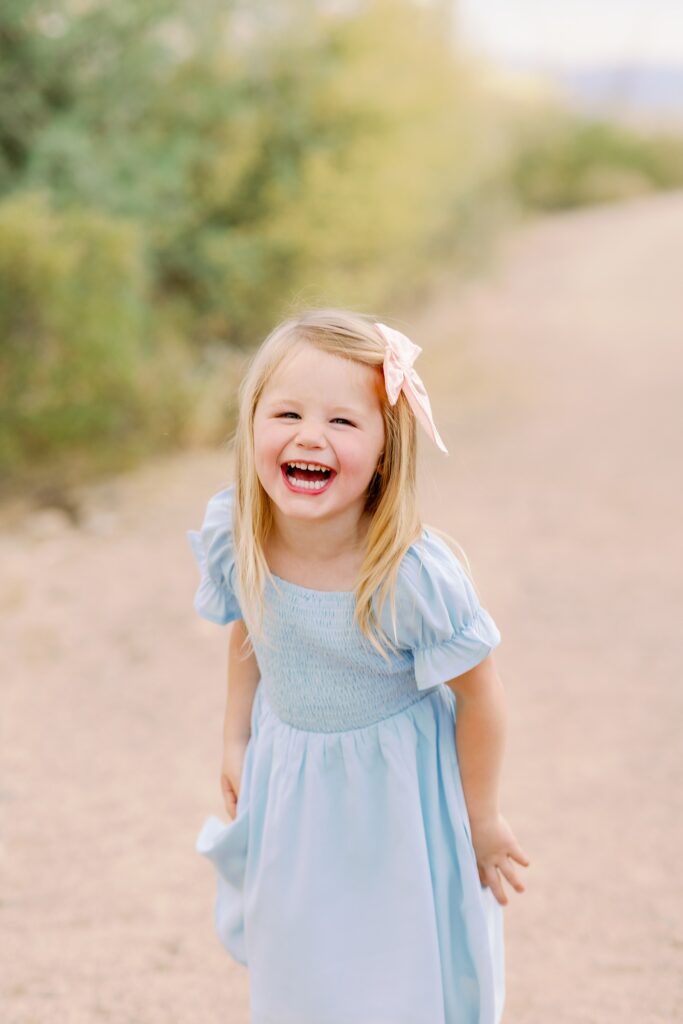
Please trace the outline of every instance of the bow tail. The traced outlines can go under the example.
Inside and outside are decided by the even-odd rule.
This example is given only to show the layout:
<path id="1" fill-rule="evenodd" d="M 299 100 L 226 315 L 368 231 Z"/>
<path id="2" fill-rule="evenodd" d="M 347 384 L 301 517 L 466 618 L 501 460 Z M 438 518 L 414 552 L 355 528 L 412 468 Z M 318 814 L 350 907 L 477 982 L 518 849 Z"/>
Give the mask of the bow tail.
<path id="1" fill-rule="evenodd" d="M 428 396 L 421 380 L 413 370 L 404 380 L 404 391 L 416 417 L 431 438 L 444 453 L 449 453 L 435 425 Z"/>

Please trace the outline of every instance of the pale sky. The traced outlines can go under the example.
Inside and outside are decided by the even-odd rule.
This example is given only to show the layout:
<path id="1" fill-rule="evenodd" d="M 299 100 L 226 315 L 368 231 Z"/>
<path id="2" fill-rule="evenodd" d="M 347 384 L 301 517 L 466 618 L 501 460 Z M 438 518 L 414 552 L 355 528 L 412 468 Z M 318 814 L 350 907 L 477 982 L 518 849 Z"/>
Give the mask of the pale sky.
<path id="1" fill-rule="evenodd" d="M 563 65 L 615 62 L 635 62 L 641 64 L 683 64 L 683 0 L 566 0 L 560 3 L 549 0 L 457 0 L 459 36 L 473 48 L 495 57 L 523 58 Z"/>

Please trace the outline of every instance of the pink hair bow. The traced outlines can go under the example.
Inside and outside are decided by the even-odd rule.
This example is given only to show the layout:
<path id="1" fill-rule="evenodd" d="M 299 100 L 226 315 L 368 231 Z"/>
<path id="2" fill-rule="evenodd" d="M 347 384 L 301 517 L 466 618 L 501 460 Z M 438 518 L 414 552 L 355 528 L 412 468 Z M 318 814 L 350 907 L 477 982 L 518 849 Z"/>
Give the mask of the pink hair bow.
<path id="1" fill-rule="evenodd" d="M 433 419 L 430 402 L 422 380 L 412 366 L 422 349 L 402 333 L 382 323 L 374 323 L 386 343 L 383 367 L 386 392 L 391 405 L 395 404 L 402 388 L 417 419 L 430 437 L 442 451 L 448 454 L 447 449 L 440 436 Z"/>

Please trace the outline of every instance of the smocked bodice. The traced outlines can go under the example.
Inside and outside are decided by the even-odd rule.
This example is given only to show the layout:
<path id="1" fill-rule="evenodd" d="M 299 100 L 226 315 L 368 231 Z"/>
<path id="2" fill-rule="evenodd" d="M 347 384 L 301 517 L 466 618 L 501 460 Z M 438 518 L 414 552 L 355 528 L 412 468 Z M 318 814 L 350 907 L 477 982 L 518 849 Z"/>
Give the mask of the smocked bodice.
<path id="1" fill-rule="evenodd" d="M 413 656 L 411 650 L 388 651 L 389 662 L 384 661 L 353 621 L 355 594 L 346 592 L 323 592 L 301 587 L 276 577 L 279 595 L 270 581 L 266 583 L 265 633 L 269 642 L 253 640 L 265 695 L 279 719 L 299 728 L 317 731 L 334 731 L 362 727 L 387 717 L 405 708 L 423 695 L 416 686 Z"/>

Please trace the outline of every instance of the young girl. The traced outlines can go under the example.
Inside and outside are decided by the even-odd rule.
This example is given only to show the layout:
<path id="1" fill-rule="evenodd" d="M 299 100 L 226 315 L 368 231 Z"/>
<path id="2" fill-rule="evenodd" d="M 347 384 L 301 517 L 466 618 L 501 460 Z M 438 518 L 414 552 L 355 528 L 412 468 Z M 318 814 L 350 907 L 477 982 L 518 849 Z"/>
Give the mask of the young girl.
<path id="1" fill-rule="evenodd" d="M 445 452 L 434 423 L 427 394 L 412 364 L 421 350 L 403 334 L 360 314 L 322 308 L 287 320 L 274 329 L 252 359 L 241 386 L 236 445 L 236 483 L 211 496 L 201 530 L 187 533 L 202 574 L 194 608 L 213 623 L 232 623 L 221 783 L 230 822 L 208 816 L 195 844 L 216 870 L 215 926 L 230 956 L 249 968 L 252 1024 L 498 1024 L 504 1000 L 503 904 L 508 903 L 501 879 L 524 891 L 512 861 L 527 866 L 529 861 L 499 809 L 498 790 L 504 734 L 504 697 L 491 654 L 501 634 L 478 599 L 470 577 L 441 534 L 420 524 L 416 500 L 416 424 Z"/>

